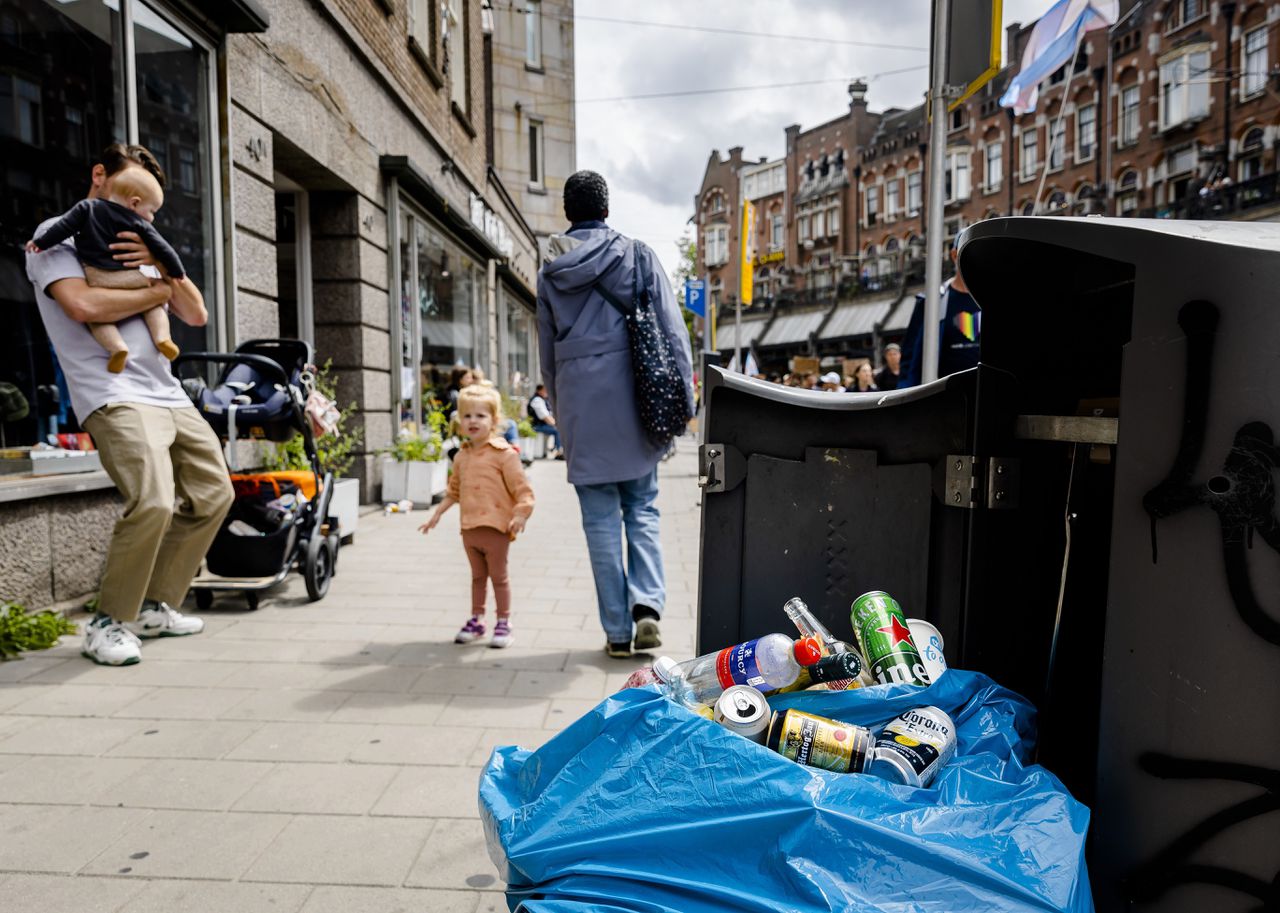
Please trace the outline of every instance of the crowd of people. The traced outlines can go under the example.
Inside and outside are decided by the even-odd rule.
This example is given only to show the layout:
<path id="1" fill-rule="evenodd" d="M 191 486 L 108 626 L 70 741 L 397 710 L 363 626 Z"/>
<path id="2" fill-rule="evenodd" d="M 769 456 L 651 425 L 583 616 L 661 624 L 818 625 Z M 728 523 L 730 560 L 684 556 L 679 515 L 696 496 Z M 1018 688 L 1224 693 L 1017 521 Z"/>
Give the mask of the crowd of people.
<path id="1" fill-rule="evenodd" d="M 900 373 L 901 361 L 901 347 L 896 343 L 889 343 L 884 350 L 884 361 L 880 370 L 876 371 L 870 359 L 864 358 L 845 362 L 853 369 L 843 376 L 834 370 L 823 373 L 798 371 L 762 378 L 789 387 L 826 392 L 873 392 L 893 390 L 906 385 Z"/>

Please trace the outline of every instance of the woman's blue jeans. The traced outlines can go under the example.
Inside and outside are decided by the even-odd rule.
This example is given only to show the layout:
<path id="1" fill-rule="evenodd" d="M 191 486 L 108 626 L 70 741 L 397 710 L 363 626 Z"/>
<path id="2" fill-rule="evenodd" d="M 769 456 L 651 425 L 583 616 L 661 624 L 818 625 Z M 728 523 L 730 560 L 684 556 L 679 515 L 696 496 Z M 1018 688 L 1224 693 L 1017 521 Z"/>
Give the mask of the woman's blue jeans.
<path id="1" fill-rule="evenodd" d="M 629 643 L 632 639 L 633 625 L 632 608 L 637 605 L 648 606 L 661 614 L 665 601 L 665 583 L 659 531 L 659 511 L 655 503 L 658 491 L 657 467 L 646 475 L 630 481 L 589 485 L 576 485 L 597 594 L 600 619 L 609 643 Z M 624 564 L 623 539 L 624 528 L 626 536 L 626 551 Z"/>

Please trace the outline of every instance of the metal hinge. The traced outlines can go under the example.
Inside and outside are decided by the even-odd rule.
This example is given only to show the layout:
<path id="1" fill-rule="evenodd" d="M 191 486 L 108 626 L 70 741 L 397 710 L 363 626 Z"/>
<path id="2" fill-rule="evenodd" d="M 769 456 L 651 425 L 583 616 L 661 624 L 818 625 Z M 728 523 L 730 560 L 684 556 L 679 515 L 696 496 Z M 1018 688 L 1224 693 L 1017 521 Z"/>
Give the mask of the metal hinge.
<path id="1" fill-rule="evenodd" d="M 1012 509 L 1018 506 L 1020 487 L 1020 464 L 1017 459 L 953 454 L 946 457 L 946 474 L 944 494 L 944 501 L 948 506 L 971 509 L 982 507 L 993 509 Z"/>
<path id="2" fill-rule="evenodd" d="M 698 484 L 708 493 L 720 493 L 733 489 L 745 478 L 746 462 L 740 451 L 731 445 L 713 444 L 702 444 L 699 449 L 699 471 Z"/>

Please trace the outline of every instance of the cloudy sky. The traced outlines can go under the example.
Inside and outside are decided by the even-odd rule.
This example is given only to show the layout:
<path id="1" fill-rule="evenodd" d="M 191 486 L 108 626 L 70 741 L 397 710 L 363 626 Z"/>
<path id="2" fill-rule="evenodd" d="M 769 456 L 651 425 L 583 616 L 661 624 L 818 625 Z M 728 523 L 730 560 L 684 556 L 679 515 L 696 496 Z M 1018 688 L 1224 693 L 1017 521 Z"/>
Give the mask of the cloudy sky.
<path id="1" fill-rule="evenodd" d="M 578 167 L 601 171 L 611 184 L 611 226 L 648 242 L 671 272 L 676 262 L 675 243 L 685 229 L 710 151 L 742 144 L 746 158 L 782 155 L 785 125 L 799 123 L 805 129 L 838 116 L 848 105 L 846 86 L 853 76 L 870 80 L 868 100 L 872 110 L 918 105 L 926 89 L 930 0 L 653 0 L 575 0 Z M 642 26 L 601 19 L 664 23 L 826 39 L 826 43 Z M 1005 22 L 1029 22 L 1049 8 L 1053 0 L 1003 0 Z M 645 94 L 811 82 L 782 88 L 646 99 L 617 99 Z M 920 69 L 889 75 L 879 75 L 914 67 Z"/>

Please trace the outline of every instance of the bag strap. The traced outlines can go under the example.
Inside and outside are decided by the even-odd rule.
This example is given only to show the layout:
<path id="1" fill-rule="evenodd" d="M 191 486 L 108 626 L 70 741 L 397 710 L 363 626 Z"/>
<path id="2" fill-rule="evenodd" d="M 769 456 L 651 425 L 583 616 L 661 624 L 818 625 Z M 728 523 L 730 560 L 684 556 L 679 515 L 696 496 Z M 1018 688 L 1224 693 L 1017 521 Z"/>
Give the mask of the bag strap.
<path id="1" fill-rule="evenodd" d="M 647 278 L 642 284 L 641 274 L 644 267 L 643 262 L 643 248 L 637 247 L 633 240 L 628 243 L 628 249 L 634 251 L 635 269 L 633 273 L 633 281 L 632 302 L 630 306 L 603 286 L 603 281 L 613 270 L 606 270 L 596 281 L 592 287 L 625 318 L 631 316 L 640 305 L 640 296 L 647 293 Z"/>

